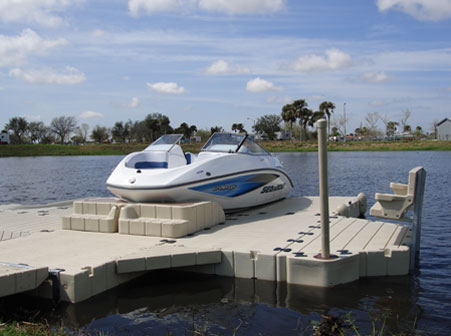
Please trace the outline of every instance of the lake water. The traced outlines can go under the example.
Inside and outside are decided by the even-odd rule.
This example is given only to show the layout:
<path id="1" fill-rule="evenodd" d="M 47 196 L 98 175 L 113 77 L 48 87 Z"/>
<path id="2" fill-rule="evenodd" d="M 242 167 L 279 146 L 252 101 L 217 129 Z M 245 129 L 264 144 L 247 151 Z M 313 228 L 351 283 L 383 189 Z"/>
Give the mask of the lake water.
<path id="1" fill-rule="evenodd" d="M 417 166 L 424 166 L 427 172 L 423 211 L 423 223 L 420 264 L 414 274 L 407 276 L 363 279 L 353 283 L 329 289 L 316 289 L 256 280 L 246 280 L 168 272 L 152 273 L 135 281 L 76 305 L 61 303 L 55 307 L 47 301 L 33 300 L 19 296 L 0 300 L 0 316 L 8 317 L 13 316 L 19 317 L 30 309 L 40 309 L 40 318 L 45 318 L 54 323 L 61 319 L 65 325 L 121 335 L 151 335 L 183 334 L 207 329 L 210 334 L 231 335 L 236 329 L 238 335 L 312 335 L 311 320 L 320 321 L 322 313 L 345 316 L 349 311 L 364 335 L 370 333 L 374 321 L 377 325 L 386 320 L 384 331 L 388 334 L 402 331 L 428 335 L 448 335 L 451 327 L 451 265 L 450 261 L 451 243 L 451 152 L 330 152 L 329 157 L 329 181 L 330 195 L 354 196 L 361 192 L 367 194 L 369 207 L 374 204 L 374 192 L 390 192 L 389 182 L 407 183 L 408 170 Z M 104 185 L 107 178 L 122 156 L 84 156 L 72 157 L 0 158 L 0 204 L 39 204 L 93 196 L 111 196 Z M 317 153 L 278 153 L 295 185 L 293 196 L 318 195 Z"/>

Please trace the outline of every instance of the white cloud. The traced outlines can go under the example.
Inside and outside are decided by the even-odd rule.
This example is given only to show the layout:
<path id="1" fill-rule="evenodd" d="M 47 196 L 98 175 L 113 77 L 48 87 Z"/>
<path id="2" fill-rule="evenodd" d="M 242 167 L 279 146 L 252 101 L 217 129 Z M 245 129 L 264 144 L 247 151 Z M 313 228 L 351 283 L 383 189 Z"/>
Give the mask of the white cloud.
<path id="1" fill-rule="evenodd" d="M 26 114 L 24 117 L 29 121 L 39 121 L 41 120 L 41 116 L 40 115 L 36 115 Z"/>
<path id="2" fill-rule="evenodd" d="M 147 14 L 151 14 L 157 12 L 161 12 L 176 11 L 181 8 L 181 2 L 177 0 L 129 0 L 128 5 L 129 11 L 131 15 L 135 17 L 139 16 L 141 11 L 143 11 Z"/>
<path id="3" fill-rule="evenodd" d="M 22 22 L 30 24 L 36 24 L 48 27 L 55 27 L 61 24 L 63 21 L 60 17 L 53 14 L 55 12 L 59 12 L 73 4 L 80 2 L 82 0 L 0 0 L 0 21 L 9 22 Z"/>
<path id="4" fill-rule="evenodd" d="M 180 94 L 185 92 L 185 91 L 184 87 L 178 85 L 177 83 L 173 82 L 159 82 L 157 83 L 146 83 L 148 88 L 155 91 L 160 93 L 171 94 Z"/>
<path id="5" fill-rule="evenodd" d="M 159 12 L 170 12 L 184 10 L 188 10 L 194 8 L 198 8 L 205 11 L 225 13 L 230 15 L 234 15 L 258 13 L 271 13 L 281 10 L 284 6 L 284 0 L 199 0 L 192 0 L 188 1 L 178 0 L 129 0 L 128 5 L 129 11 L 132 16 L 137 17 L 143 12 L 146 14 L 151 14 Z"/>
<path id="6" fill-rule="evenodd" d="M 393 9 L 401 11 L 406 13 L 410 15 L 419 20 L 430 21 L 437 21 L 446 19 L 451 18 L 451 0 L 377 0 L 377 6 L 381 12 L 387 11 Z"/>
<path id="7" fill-rule="evenodd" d="M 314 55 L 305 55 L 298 58 L 292 63 L 286 67 L 290 70 L 305 72 L 315 72 L 331 70 L 337 70 L 342 68 L 346 68 L 352 66 L 354 62 L 350 55 L 338 49 L 333 48 L 325 51 L 326 56 Z"/>
<path id="8" fill-rule="evenodd" d="M 11 36 L 0 35 L 0 67 L 21 64 L 26 61 L 27 57 L 32 54 L 45 55 L 50 49 L 67 44 L 67 40 L 62 38 L 55 40 L 46 40 L 41 38 L 37 33 L 30 29 L 25 29 L 19 36 L 9 37 Z"/>
<path id="9" fill-rule="evenodd" d="M 250 92 L 260 92 L 272 90 L 280 90 L 281 88 L 276 86 L 271 82 L 260 78 L 260 77 L 255 78 L 255 79 L 248 81 L 246 86 L 246 90 Z"/>
<path id="10" fill-rule="evenodd" d="M 91 34 L 94 38 L 95 37 L 99 38 L 104 36 L 105 35 L 105 31 L 104 31 L 100 29 L 96 29 L 91 32 Z"/>
<path id="11" fill-rule="evenodd" d="M 9 71 L 9 76 L 19 78 L 29 83 L 36 84 L 49 84 L 68 85 L 79 84 L 85 81 L 86 78 L 84 73 L 73 67 L 67 66 L 64 71 L 65 72 L 58 73 L 51 69 L 47 68 L 36 70 L 31 70 L 25 71 L 21 69 L 17 68 L 13 69 Z"/>
<path id="12" fill-rule="evenodd" d="M 378 83 L 385 82 L 390 80 L 390 77 L 384 72 L 364 72 L 360 77 L 361 80 L 371 83 Z"/>
<path id="13" fill-rule="evenodd" d="M 140 102 L 139 103 L 139 98 L 135 96 L 136 97 L 132 97 L 131 101 L 127 104 L 127 107 L 131 108 L 135 108 L 139 106 Z"/>
<path id="14" fill-rule="evenodd" d="M 247 74 L 251 73 L 250 69 L 242 66 L 236 65 L 231 66 L 227 61 L 223 60 L 218 60 L 214 62 L 211 65 L 205 69 L 205 73 L 210 74 Z"/>
<path id="15" fill-rule="evenodd" d="M 198 0 L 198 6 L 202 9 L 208 11 L 222 12 L 233 15 L 236 14 L 269 13 L 281 10 L 284 6 L 284 0 L 217 0 Z"/>
<path id="16" fill-rule="evenodd" d="M 105 116 L 102 113 L 93 111 L 84 111 L 86 112 L 82 112 L 79 116 L 80 119 L 87 119 L 98 118 L 102 118 Z"/>

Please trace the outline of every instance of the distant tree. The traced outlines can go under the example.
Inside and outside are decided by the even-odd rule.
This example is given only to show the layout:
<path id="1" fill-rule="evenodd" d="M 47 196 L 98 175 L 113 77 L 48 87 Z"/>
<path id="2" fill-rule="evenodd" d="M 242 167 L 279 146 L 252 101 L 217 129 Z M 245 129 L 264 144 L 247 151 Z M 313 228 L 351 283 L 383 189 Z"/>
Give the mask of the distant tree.
<path id="1" fill-rule="evenodd" d="M 170 122 L 168 117 L 159 113 L 154 113 L 146 116 L 144 121 L 146 126 L 148 130 L 148 134 L 145 135 L 145 137 L 148 142 L 152 142 L 163 134 L 172 133 L 172 129 L 170 126 Z"/>
<path id="2" fill-rule="evenodd" d="M 281 117 L 284 122 L 289 124 L 290 133 L 290 137 L 294 136 L 293 135 L 293 123 L 295 123 L 297 118 L 296 116 L 296 112 L 295 107 L 293 104 L 287 104 L 282 107 Z"/>
<path id="3" fill-rule="evenodd" d="M 244 129 L 244 125 L 241 123 L 235 123 L 233 124 L 232 125 L 232 131 L 241 133 L 246 133 L 248 132 Z"/>
<path id="4" fill-rule="evenodd" d="M 40 122 L 31 122 L 29 123 L 28 132 L 32 143 L 36 142 L 38 143 L 42 143 L 43 138 L 49 135 L 50 131 L 49 127 L 46 127 L 42 121 L 38 121 Z"/>
<path id="5" fill-rule="evenodd" d="M 368 112 L 365 118 L 365 121 L 368 127 L 369 132 L 369 136 L 373 136 L 374 137 L 380 134 L 381 132 L 378 130 L 377 125 L 378 122 L 380 118 L 380 115 L 376 112 Z"/>
<path id="6" fill-rule="evenodd" d="M 223 133 L 224 131 L 224 129 L 220 126 L 213 126 L 215 127 L 211 127 L 210 130 L 210 134 L 217 133 Z"/>
<path id="7" fill-rule="evenodd" d="M 146 125 L 145 121 L 136 121 L 132 123 L 131 122 L 130 133 L 130 137 L 132 141 L 132 142 L 141 143 L 145 142 L 145 141 L 149 142 L 148 139 L 148 129 Z"/>
<path id="8" fill-rule="evenodd" d="M 129 127 L 129 126 L 126 122 L 125 125 L 122 121 L 120 122 L 116 122 L 111 130 L 111 134 L 114 141 L 120 143 L 124 143 L 126 142 L 130 132 Z"/>
<path id="9" fill-rule="evenodd" d="M 393 137 L 395 135 L 397 128 L 398 124 L 399 126 L 398 122 L 390 121 L 386 123 L 386 136 L 391 137 Z"/>
<path id="10" fill-rule="evenodd" d="M 323 111 L 327 117 L 328 123 L 328 134 L 330 134 L 330 119 L 331 115 L 336 107 L 333 102 L 325 101 L 320 104 L 319 109 L 322 113 Z"/>
<path id="11" fill-rule="evenodd" d="M 196 136 L 197 136 L 201 137 L 201 141 L 204 142 L 208 141 L 207 140 L 211 135 L 211 130 L 205 129 L 198 129 L 196 132 Z"/>
<path id="12" fill-rule="evenodd" d="M 179 127 L 174 130 L 175 133 L 183 134 L 185 138 L 185 139 L 189 140 L 193 134 L 197 131 L 197 127 L 195 125 L 189 126 L 187 123 L 183 122 Z"/>
<path id="13" fill-rule="evenodd" d="M 93 129 L 90 137 L 97 143 L 102 143 L 108 140 L 109 138 L 109 130 L 105 127 L 101 127 L 103 126 L 96 125 Z"/>
<path id="14" fill-rule="evenodd" d="M 24 143 L 25 139 L 26 132 L 28 131 L 29 125 L 26 119 L 22 117 L 14 117 L 9 120 L 9 122 L 3 127 L 7 131 L 12 131 L 13 133 L 13 142 L 16 142 L 20 144 Z"/>
<path id="15" fill-rule="evenodd" d="M 416 137 L 421 138 L 423 135 L 423 131 L 421 126 L 417 126 L 415 130 L 415 135 Z"/>
<path id="16" fill-rule="evenodd" d="M 52 132 L 60 138 L 60 142 L 62 145 L 65 141 L 66 137 L 70 135 L 74 130 L 76 126 L 76 120 L 74 117 L 70 116 L 68 117 L 63 116 L 59 117 L 55 117 L 52 121 L 50 125 L 50 128 Z"/>
<path id="17" fill-rule="evenodd" d="M 408 109 L 406 109 L 402 111 L 402 117 L 400 123 L 400 124 L 402 128 L 403 132 L 408 132 L 410 131 L 406 130 L 407 122 L 411 114 L 411 111 Z"/>
<path id="18" fill-rule="evenodd" d="M 411 131 L 411 126 L 406 124 L 407 125 L 404 125 L 403 129 L 405 133 L 410 133 Z"/>
<path id="19" fill-rule="evenodd" d="M 324 118 L 325 112 L 323 111 L 316 111 L 312 113 L 308 122 L 308 124 L 310 127 L 314 127 L 314 126 L 317 122 L 319 120 L 322 118 Z"/>
<path id="20" fill-rule="evenodd" d="M 259 134 L 266 134 L 270 140 L 274 140 L 276 136 L 276 132 L 280 131 L 280 123 L 282 122 L 282 118 L 278 115 L 272 114 L 268 114 L 258 118 L 254 126 L 253 125 L 254 132 L 258 133 Z"/>
<path id="21" fill-rule="evenodd" d="M 89 129 L 89 125 L 86 123 L 82 123 L 82 125 L 75 128 L 75 138 L 76 142 L 81 143 L 86 143 L 88 136 Z"/>

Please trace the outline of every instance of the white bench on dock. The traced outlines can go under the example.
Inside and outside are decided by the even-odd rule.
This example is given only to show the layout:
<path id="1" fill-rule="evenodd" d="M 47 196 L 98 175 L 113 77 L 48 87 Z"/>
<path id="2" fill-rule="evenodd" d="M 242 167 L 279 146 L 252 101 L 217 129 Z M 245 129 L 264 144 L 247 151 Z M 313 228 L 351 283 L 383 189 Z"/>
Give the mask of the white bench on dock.
<path id="1" fill-rule="evenodd" d="M 398 220 L 409 224 L 412 232 L 412 238 L 410 244 L 410 270 L 414 269 L 416 260 L 418 260 L 420 248 L 421 224 L 423 199 L 426 179 L 426 170 L 422 167 L 417 167 L 409 171 L 408 184 L 394 183 L 390 183 L 390 187 L 395 194 L 375 193 L 376 202 L 370 210 L 370 215 L 381 218 L 388 219 Z M 412 216 L 406 216 L 406 215 L 412 208 Z"/>

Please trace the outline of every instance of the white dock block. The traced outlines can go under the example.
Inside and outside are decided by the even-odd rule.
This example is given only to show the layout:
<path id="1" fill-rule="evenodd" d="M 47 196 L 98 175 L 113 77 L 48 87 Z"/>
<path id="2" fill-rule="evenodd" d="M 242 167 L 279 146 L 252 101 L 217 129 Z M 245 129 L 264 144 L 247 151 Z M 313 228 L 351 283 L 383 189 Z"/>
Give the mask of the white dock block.
<path id="1" fill-rule="evenodd" d="M 16 274 L 16 285 L 15 289 L 17 293 L 18 293 L 33 289 L 36 287 L 36 271 L 34 270 L 24 270 L 24 271 L 17 273 Z"/>
<path id="2" fill-rule="evenodd" d="M 16 293 L 15 284 L 16 283 L 15 278 L 15 274 L 3 274 L 0 278 L 0 297 L 11 295 Z"/>
<path id="3" fill-rule="evenodd" d="M 117 218 L 115 219 L 110 219 L 100 218 L 99 221 L 99 232 L 106 233 L 113 233 L 118 232 L 118 225 Z"/>
<path id="4" fill-rule="evenodd" d="M 171 267 L 175 268 L 177 267 L 192 266 L 196 264 L 196 252 L 192 251 L 194 252 L 190 252 L 182 253 L 172 254 L 171 259 Z"/>
<path id="5" fill-rule="evenodd" d="M 204 228 L 209 228 L 217 224 L 214 217 L 216 217 L 217 216 L 213 216 L 213 207 L 212 202 L 204 202 L 205 212 L 205 221 Z"/>
<path id="6" fill-rule="evenodd" d="M 279 254 L 277 255 L 276 256 L 276 281 L 281 282 L 286 282 L 287 280 L 287 259 L 286 255 L 283 255 Z"/>
<path id="7" fill-rule="evenodd" d="M 106 216 L 108 215 L 111 209 L 112 205 L 109 203 L 100 203 L 100 202 L 96 204 L 97 215 L 101 215 Z"/>
<path id="8" fill-rule="evenodd" d="M 197 214 L 196 207 L 194 206 L 175 206 L 172 210 L 172 217 L 173 219 L 182 220 L 186 220 L 189 222 L 188 225 L 188 233 L 193 233 L 197 231 Z"/>
<path id="9" fill-rule="evenodd" d="M 209 251 L 198 251 L 196 255 L 196 265 L 213 264 L 221 263 L 222 259 L 221 256 L 221 252 L 218 250 L 213 250 Z"/>
<path id="10" fill-rule="evenodd" d="M 117 273 L 121 274 L 124 273 L 130 273 L 142 271 L 146 270 L 146 259 L 143 255 L 138 257 L 123 258 L 116 260 L 116 265 Z"/>
<path id="11" fill-rule="evenodd" d="M 163 220 L 161 223 L 162 233 L 162 237 L 174 238 L 178 238 L 186 236 L 188 233 L 189 222 L 185 220 Z"/>
<path id="12" fill-rule="evenodd" d="M 67 216 L 63 216 L 62 219 L 62 229 L 65 230 L 71 230 L 71 217 Z"/>
<path id="13" fill-rule="evenodd" d="M 328 261 L 321 260 L 317 260 L 313 258 L 305 258 L 287 257 L 287 283 L 321 287 L 331 287 L 339 284 L 346 283 L 359 279 L 359 260 L 358 255 L 350 255 L 342 258 L 332 259 Z"/>
<path id="14" fill-rule="evenodd" d="M 97 218 L 85 218 L 85 230 L 91 232 L 99 232 L 99 219 Z"/>
<path id="15" fill-rule="evenodd" d="M 260 280 L 276 281 L 277 278 L 276 273 L 276 256 L 267 254 L 258 254 L 255 263 L 255 277 Z"/>
<path id="16" fill-rule="evenodd" d="M 62 300 L 72 302 L 79 302 L 87 299 L 92 296 L 92 278 L 89 276 L 90 274 L 89 270 L 83 269 L 85 270 L 80 270 L 80 272 L 76 274 L 68 274 L 65 272 L 60 272 L 60 295 Z"/>
<path id="17" fill-rule="evenodd" d="M 156 213 L 156 217 L 162 219 L 172 219 L 172 207 L 169 205 L 155 205 Z"/>
<path id="18" fill-rule="evenodd" d="M 197 203 L 196 210 L 197 225 L 196 230 L 197 231 L 203 230 L 206 226 L 206 216 L 205 212 L 206 210 L 205 203 L 207 202 L 200 202 L 202 203 Z"/>
<path id="19" fill-rule="evenodd" d="M 143 236 L 146 234 L 145 229 L 145 222 L 140 219 L 129 220 L 129 234 L 132 235 L 138 235 Z"/>
<path id="20" fill-rule="evenodd" d="M 250 251 L 244 252 L 246 251 L 234 251 L 233 255 L 234 257 L 234 273 L 235 277 L 241 278 L 245 278 L 250 279 L 255 277 L 254 266 L 255 259 L 255 255 Z"/>
<path id="21" fill-rule="evenodd" d="M 225 215 L 224 211 L 221 206 L 217 203 L 216 202 L 212 202 L 213 212 L 215 214 L 216 218 L 216 223 L 225 223 Z"/>
<path id="22" fill-rule="evenodd" d="M 162 221 L 158 219 L 150 219 L 145 221 L 145 235 L 147 236 L 162 237 Z"/>
<path id="23" fill-rule="evenodd" d="M 90 202 L 84 202 L 83 205 L 83 213 L 86 214 L 97 215 L 97 210 L 96 203 Z"/>
<path id="24" fill-rule="evenodd" d="M 75 216 L 72 216 L 71 221 L 71 230 L 85 231 L 85 223 L 84 218 Z"/>
<path id="25" fill-rule="evenodd" d="M 146 259 L 146 270 L 152 270 L 170 268 L 171 266 L 171 256 L 169 255 L 155 255 L 153 256 L 148 256 Z"/>
<path id="26" fill-rule="evenodd" d="M 381 251 L 366 251 L 366 264 L 367 268 L 366 271 L 366 276 L 385 276 L 387 271 L 387 259 L 383 250 Z"/>
<path id="27" fill-rule="evenodd" d="M 92 295 L 96 295 L 108 289 L 107 282 L 107 266 L 108 265 L 105 264 L 91 268 L 91 273 L 90 275 L 92 279 Z"/>
<path id="28" fill-rule="evenodd" d="M 234 262 L 233 251 L 227 251 L 223 250 L 222 253 L 221 263 L 215 265 L 215 271 L 217 275 L 224 276 L 233 277 L 234 275 Z"/>
<path id="29" fill-rule="evenodd" d="M 156 218 L 156 208 L 154 204 L 141 204 L 140 207 L 140 213 L 141 217 L 152 218 Z"/>
<path id="30" fill-rule="evenodd" d="M 119 219 L 118 230 L 120 234 L 129 234 L 129 220 L 125 219 Z"/>
<path id="31" fill-rule="evenodd" d="M 83 214 L 83 202 L 81 201 L 74 201 L 73 204 L 73 210 L 74 214 Z"/>
<path id="32" fill-rule="evenodd" d="M 410 254 L 408 246 L 402 246 L 398 249 L 391 251 L 391 257 L 387 261 L 387 275 L 391 276 L 392 275 L 405 275 L 409 273 L 409 268 Z"/>

